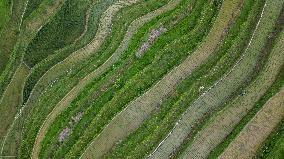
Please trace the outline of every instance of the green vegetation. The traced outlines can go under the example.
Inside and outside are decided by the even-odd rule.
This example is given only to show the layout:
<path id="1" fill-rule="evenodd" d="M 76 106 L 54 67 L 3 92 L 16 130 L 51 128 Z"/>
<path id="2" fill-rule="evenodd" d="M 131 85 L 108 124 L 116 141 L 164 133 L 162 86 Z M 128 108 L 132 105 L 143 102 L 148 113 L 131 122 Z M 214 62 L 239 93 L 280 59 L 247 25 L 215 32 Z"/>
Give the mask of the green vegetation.
<path id="1" fill-rule="evenodd" d="M 28 0 L 28 1 L 25 13 L 24 14 L 24 19 L 28 17 L 34 10 L 36 10 L 43 1 L 44 0 Z"/>
<path id="2" fill-rule="evenodd" d="M 250 80 L 254 73 L 260 58 L 263 55 L 261 51 L 265 46 L 266 41 L 266 37 L 273 29 L 274 24 L 281 9 L 282 2 L 278 0 L 278 5 L 270 1 L 268 7 L 271 12 L 265 10 L 264 15 L 259 24 L 259 26 L 254 33 L 254 36 L 247 50 L 241 60 L 236 64 L 234 68 L 230 70 L 228 74 L 224 77 L 204 94 L 193 103 L 191 105 L 184 114 L 183 114 L 178 123 L 168 136 L 158 148 L 155 152 L 155 156 L 170 152 L 181 144 L 188 135 L 191 135 L 195 123 L 200 123 L 204 118 L 208 118 L 208 114 L 222 106 L 238 88 L 245 84 L 247 80 Z M 210 148 L 220 141 L 222 139 L 223 133 L 218 133 L 217 134 L 218 130 L 227 132 L 229 130 L 221 128 L 213 130 L 217 133 L 214 133 L 211 131 L 206 132 L 204 138 L 208 138 L 208 142 L 206 142 L 201 138 L 197 137 L 198 141 L 196 146 L 190 146 L 187 153 L 187 158 L 196 157 L 206 157 L 209 150 L 210 153 Z M 228 111 L 228 116 L 230 114 Z M 211 139 L 212 135 L 214 137 Z M 230 121 L 230 118 L 227 120 Z"/>
<path id="3" fill-rule="evenodd" d="M 14 156 L 18 158 L 180 158 L 215 158 L 229 151 L 233 156 L 241 152 L 230 151 L 231 145 L 242 138 L 238 136 L 262 109 L 263 105 L 283 87 L 284 81 L 283 50 L 280 45 L 283 40 L 284 5 L 282 0 L 102 0 L 0 0 L 0 152 L 0 156 Z M 258 151 L 256 158 L 283 158 L 283 120 L 266 140 L 263 134 L 258 136 L 258 141 L 265 141 Z M 267 136 L 272 130 L 272 126 L 265 134 Z"/>

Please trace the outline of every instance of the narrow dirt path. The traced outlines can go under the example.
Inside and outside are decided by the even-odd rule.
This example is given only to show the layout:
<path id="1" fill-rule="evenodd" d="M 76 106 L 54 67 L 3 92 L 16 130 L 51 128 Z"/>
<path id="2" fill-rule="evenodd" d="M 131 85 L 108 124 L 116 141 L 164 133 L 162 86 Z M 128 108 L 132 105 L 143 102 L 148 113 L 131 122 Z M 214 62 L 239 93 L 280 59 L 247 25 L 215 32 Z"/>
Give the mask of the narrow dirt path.
<path id="1" fill-rule="evenodd" d="M 219 158 L 222 159 L 234 159 L 236 158 L 249 159 L 254 157 L 258 149 L 265 140 L 273 130 L 277 127 L 278 123 L 280 123 L 284 116 L 284 88 L 283 86 L 279 93 L 278 93 L 270 99 L 256 115 L 244 128 L 240 133 L 228 147 Z"/>

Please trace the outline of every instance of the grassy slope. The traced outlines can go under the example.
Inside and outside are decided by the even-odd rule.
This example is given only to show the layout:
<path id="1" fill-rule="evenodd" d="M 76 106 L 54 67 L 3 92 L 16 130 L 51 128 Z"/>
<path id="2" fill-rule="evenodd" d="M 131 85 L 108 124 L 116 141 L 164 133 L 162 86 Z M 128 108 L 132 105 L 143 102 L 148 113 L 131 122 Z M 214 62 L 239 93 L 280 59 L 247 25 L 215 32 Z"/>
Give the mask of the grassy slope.
<path id="1" fill-rule="evenodd" d="M 32 105 L 39 101 L 37 99 L 49 86 L 54 84 L 58 84 L 58 79 L 69 74 L 69 77 L 73 77 L 82 69 L 87 65 L 91 63 L 96 63 L 97 61 L 102 62 L 100 58 L 96 55 L 102 56 L 97 52 L 100 45 L 102 45 L 105 39 L 109 35 L 111 26 L 112 18 L 118 11 L 118 9 L 125 7 L 131 4 L 126 4 L 126 2 L 120 3 L 117 2 L 111 6 L 102 14 L 102 18 L 100 19 L 100 23 L 98 31 L 93 39 L 85 46 L 76 50 L 69 56 L 62 61 L 56 61 L 58 62 L 45 72 L 41 78 L 37 81 L 39 82 L 33 81 L 31 88 L 28 84 L 27 86 L 29 90 L 26 92 L 25 90 L 25 100 L 27 101 L 27 105 Z M 88 67 L 90 72 L 96 68 L 97 68 L 97 65 L 93 65 L 93 67 Z M 68 87 L 72 87 L 77 81 L 72 80 L 73 84 Z M 86 75 L 80 74 L 83 76 L 75 77 L 81 79 Z M 131 3 L 135 3 L 138 1 L 134 1 Z M 88 60 L 92 58 L 94 60 Z M 63 79 L 66 80 L 67 77 Z M 30 92 L 32 94 L 29 96 Z M 84 64 L 84 60 L 86 60 L 85 62 Z"/>
<path id="2" fill-rule="evenodd" d="M 4 76 L 3 73 L 6 69 L 6 67 L 9 62 L 10 56 L 16 43 L 17 38 L 19 34 L 22 23 L 22 16 L 25 10 L 26 5 L 26 1 L 24 0 L 13 0 L 12 11 L 10 19 L 4 27 L 0 32 L 0 62 L 1 60 L 0 67 L 0 79 L 1 77 L 0 86 L 0 96 L 1 98 L 5 89 L 8 84 L 7 82 L 9 79 L 5 82 L 2 76 Z M 15 70 L 12 70 L 12 73 L 14 73 Z"/>
<path id="3" fill-rule="evenodd" d="M 190 57 L 189 58 L 190 60 L 186 62 L 189 62 L 186 67 L 180 67 L 184 69 L 185 69 L 190 67 L 196 63 L 196 59 L 201 59 L 199 58 L 206 60 L 214 51 L 214 50 L 218 44 L 219 40 L 225 35 L 224 29 L 227 29 L 230 24 L 230 21 L 234 19 L 234 18 L 238 12 L 234 12 L 236 13 L 232 15 L 231 11 L 233 12 L 237 10 L 239 5 L 239 1 L 225 1 L 222 6 L 221 9 L 220 13 L 215 23 L 208 36 L 205 40 L 202 46 Z M 165 155 L 166 156 L 161 156 L 157 155 L 160 157 L 164 157 L 169 155 L 173 152 L 170 151 L 173 150 L 169 147 L 165 147 L 171 149 L 171 150 L 163 152 L 162 153 L 161 155 Z M 182 77 L 186 77 L 183 73 Z M 151 140 L 146 139 L 150 142 Z M 213 41 L 214 38 L 218 38 L 214 40 Z M 173 145 L 171 146 L 175 146 L 177 145 Z M 211 49 L 208 48 L 212 47 L 211 48 Z M 213 43 L 214 45 L 211 44 Z M 199 65 L 195 66 L 196 67 Z"/>
<path id="4" fill-rule="evenodd" d="M 24 21 L 23 22 L 22 29 L 18 38 L 19 38 L 15 48 L 13 52 L 9 62 L 3 74 L 1 74 L 1 84 L 3 85 L 7 85 L 9 84 L 8 80 L 12 78 L 14 75 L 14 71 L 16 71 L 18 67 L 18 65 L 21 65 L 21 62 L 22 56 L 27 46 L 36 34 L 39 28 L 47 22 L 49 18 L 53 16 L 60 7 L 62 5 L 62 1 L 58 1 L 55 3 L 41 4 L 41 7 L 36 10 L 36 12 Z M 19 77 L 14 77 L 17 78 L 21 78 Z M 44 16 L 44 18 L 41 17 Z"/>
<path id="5" fill-rule="evenodd" d="M 122 89 L 117 92 L 110 101 L 104 104 L 99 112 L 95 117 L 84 133 L 73 147 L 69 155 L 76 154 L 77 151 L 81 149 L 79 145 L 88 143 L 93 136 L 99 133 L 102 129 L 113 117 L 116 114 L 120 111 L 131 101 L 144 92 L 154 84 L 159 79 L 166 73 L 174 67 L 172 66 L 178 65 L 191 51 L 184 49 L 194 50 L 208 29 L 209 28 L 201 28 L 207 25 L 202 25 L 202 22 L 211 22 L 208 20 L 204 20 L 191 32 L 176 41 L 175 45 L 170 45 L 161 51 L 161 56 L 157 55 L 151 64 L 146 67 L 141 71 L 126 82 Z M 200 33 L 194 40 L 194 38 L 190 40 L 187 38 L 195 33 Z M 176 48 L 181 42 L 185 45 L 180 48 Z M 173 54 L 174 50 L 180 54 Z M 148 56 L 149 59 L 150 54 L 146 54 L 144 57 Z M 96 129 L 91 129 L 93 124 Z M 188 40 L 188 43 L 184 42 Z M 164 67 L 158 67 L 162 65 Z M 120 78 L 118 81 L 121 82 Z M 171 59 L 172 61 L 168 60 Z M 155 74 L 152 73 L 155 72 Z"/>
<path id="6" fill-rule="evenodd" d="M 150 59 L 154 61 L 152 62 L 154 63 L 145 63 L 146 59 L 152 56 L 150 56 L 142 60 L 141 61 L 141 65 L 137 63 L 135 63 L 135 67 L 129 67 L 130 64 L 132 65 L 134 60 L 129 60 L 130 63 L 124 63 L 120 61 L 116 64 L 109 70 L 102 75 L 97 78 L 89 85 L 83 90 L 85 90 L 91 87 L 92 88 L 91 92 L 89 89 L 87 92 L 88 95 L 82 94 L 78 100 L 84 104 L 83 106 L 86 107 L 90 105 L 91 104 L 89 103 L 95 101 L 90 98 L 95 97 L 93 96 L 99 97 L 98 100 L 104 100 L 102 101 L 108 104 L 104 105 L 103 103 L 97 102 L 95 100 L 96 104 L 91 105 L 94 106 L 107 106 L 107 107 L 111 104 L 122 106 L 131 101 L 137 97 L 137 95 L 141 95 L 143 93 L 150 87 L 151 87 L 154 82 L 149 80 L 153 80 L 153 77 L 156 77 L 155 75 L 151 74 L 152 73 L 147 74 L 147 70 L 154 71 L 158 71 L 163 77 L 163 70 L 154 68 L 155 64 L 158 66 L 162 65 L 168 67 L 169 71 L 172 67 L 171 64 L 167 63 L 168 64 L 161 62 L 159 64 L 160 57 L 164 57 L 162 53 L 162 56 L 159 55 L 157 59 Z M 40 100 L 36 103 L 31 102 L 33 103 L 29 106 L 39 106 L 39 107 L 32 110 L 32 112 L 42 112 L 46 111 L 45 108 L 40 107 L 43 104 L 49 99 L 52 99 L 50 104 L 48 102 L 49 106 L 55 106 L 59 99 L 63 97 L 71 88 L 75 88 L 76 83 L 80 80 L 87 75 L 90 79 L 92 74 L 88 74 L 98 66 L 102 64 L 101 61 L 104 61 L 112 51 L 109 51 L 109 53 L 104 52 L 104 47 L 107 48 L 111 48 L 107 45 L 103 44 L 99 51 L 97 51 L 101 54 L 92 55 L 90 59 L 86 60 L 86 62 L 84 62 L 83 66 L 77 67 L 79 65 L 76 65 L 72 66 L 72 70 L 70 69 L 71 73 L 67 71 L 66 75 L 68 76 L 61 78 L 65 75 L 63 72 L 62 76 L 57 76 L 62 79 L 60 79 L 58 83 L 54 83 L 48 84 L 47 83 L 48 87 L 43 94 L 44 95 L 39 96 L 38 100 Z M 102 113 L 108 109 L 103 107 L 102 112 L 101 110 L 97 110 L 91 113 L 92 109 L 87 109 L 86 114 L 87 112 L 86 118 L 84 115 L 84 121 L 86 121 L 85 119 L 90 118 L 88 119 L 89 123 L 92 119 L 89 115 L 97 111 L 100 111 L 101 115 L 107 115 L 102 117 L 104 118 L 98 119 L 101 117 L 95 117 L 96 120 L 91 123 L 104 123 L 103 119 L 104 120 L 109 120 L 112 115 L 111 113 L 107 114 L 108 112 L 106 114 Z M 8 68 L 5 73 L 5 74 L 1 76 L 2 80 L 1 82 L 4 82 L 3 89 L 6 82 L 7 85 L 7 82 L 10 76 L 8 75 L 14 73 L 12 72 L 7 72 L 8 69 L 12 68 L 14 62 L 17 63 L 17 59 L 19 62 L 19 56 L 17 57 L 14 55 L 9 63 Z M 28 36 L 29 32 L 28 30 L 26 33 L 24 32 L 23 36 L 27 36 L 27 39 L 25 38 L 22 39 L 23 43 L 21 44 L 17 44 L 17 49 L 21 51 L 25 50 L 26 44 L 25 42 L 32 38 Z M 138 146 L 134 152 L 137 151 L 137 152 L 142 154 L 144 150 L 149 148 L 148 147 L 140 146 Z M 69 156 L 74 154 L 73 150 L 75 150 L 75 152 L 80 151 L 80 146 L 76 147 L 76 145 L 74 149 L 74 146 L 71 151 L 66 155 L 70 157 L 72 156 Z M 129 93 L 129 95 L 133 95 L 130 100 L 122 97 L 125 97 L 120 94 L 121 92 L 126 93 Z M 151 141 L 149 142 L 155 142 L 151 140 L 154 138 L 147 136 L 149 137 L 144 137 L 143 142 L 144 143 Z M 77 94 L 74 94 L 72 98 L 73 98 L 82 90 L 84 89 L 80 87 L 84 85 L 79 85 L 78 89 Z M 21 75 L 21 73 L 16 73 L 21 71 L 19 66 L 18 72 L 17 70 L 15 74 L 20 76 L 15 76 L 13 77 L 18 79 Z M 27 24 L 30 26 L 28 27 L 41 28 L 38 24 L 34 24 L 36 26 L 34 27 L 33 24 Z M 137 86 L 137 90 L 131 90 L 137 85 L 131 85 L 134 83 L 142 84 L 139 86 Z M 86 139 L 87 138 L 91 137 L 91 133 L 85 131 Z M 144 31 L 148 32 L 146 28 L 152 28 L 156 26 L 150 26 L 145 25 L 148 27 L 144 27 Z M 58 52 L 54 52 L 56 56 L 52 56 L 55 60 L 57 55 L 59 55 L 60 51 Z M 76 114 L 76 110 L 77 111 L 82 109 L 75 109 L 70 113 Z M 155 134 L 150 134 L 150 136 L 160 135 L 157 130 Z M 95 93 L 97 89 L 103 90 L 101 93 Z M 89 142 L 84 139 L 79 142 L 79 145 L 81 141 L 84 143 Z M 60 156 L 62 152 L 60 149 L 57 152 Z M 129 153 L 135 156 L 137 154 L 135 154 L 130 151 L 126 153 Z M 73 115 L 67 112 L 68 117 L 72 116 Z M 93 47 L 88 47 L 89 53 L 86 54 L 90 54 L 90 49 Z M 122 75 L 126 75 L 125 77 L 121 78 L 118 77 Z M 99 126 L 97 126 L 98 130 L 100 130 L 101 126 L 100 124 Z M 140 33 L 141 38 L 145 40 L 145 36 L 143 37 Z M 105 82 L 106 80 L 108 85 L 103 84 L 104 80 Z M 6 93 L 7 92 L 11 91 L 13 89 L 7 89 Z M 76 132 L 77 131 L 81 128 L 82 130 L 82 127 L 78 127 L 77 128 Z M 30 17 L 34 17 L 37 14 L 31 14 L 32 16 Z M 32 126 L 34 121 L 38 122 L 34 119 L 31 123 Z M 130 71 L 126 71 L 128 67 L 133 69 L 129 69 Z M 199 86 L 200 85 L 196 85 L 195 89 L 198 90 L 197 86 Z M 5 95 L 4 101 L 6 101 L 7 97 Z M 29 122 L 25 128 L 30 126 Z M 175 47 L 169 46 L 171 47 L 166 48 L 170 49 Z M 182 37 L 180 38 L 182 39 L 187 36 L 186 35 Z M 68 123 L 68 118 L 64 121 Z M 130 56 L 125 56 L 123 58 L 127 58 Z M 90 86 L 91 84 L 95 84 L 95 86 Z M 183 44 L 179 46 L 183 46 L 184 44 L 185 43 L 181 42 Z M 113 43 L 114 44 L 112 48 L 115 48 L 115 44 Z M 166 56 L 165 61 L 165 62 L 168 60 Z M 145 77 L 150 77 L 146 79 L 142 78 Z M 167 73 L 168 69 L 165 69 L 166 73 Z M 106 89 L 106 93 L 105 91 L 103 94 L 104 89 Z M 116 108 L 120 111 L 121 108 Z M 157 75 L 157 79 L 160 79 L 160 77 L 158 77 Z M 33 118 L 33 113 L 32 115 L 30 118 Z M 136 42 L 137 45 L 140 42 Z M 48 64 L 49 67 L 52 64 Z M 126 92 L 126 90 L 129 90 L 129 92 Z M 195 94 L 195 91 L 191 92 Z M 178 100 L 176 97 L 174 100 Z M 168 109 L 165 109 L 165 111 L 168 111 Z M 32 120 L 28 119 L 28 122 Z M 5 150 L 7 150 L 7 147 L 5 147 Z M 82 81 L 86 80 L 84 78 Z M 53 97 L 57 97 L 55 98 L 53 100 Z M 93 135 L 97 133 L 96 131 Z M 118 111 L 114 110 L 113 112 Z M 75 39 L 74 37 L 72 41 Z M 191 46 L 189 47 L 193 47 L 195 46 Z M 55 91 L 54 95 L 53 91 Z M 15 64 L 14 69 L 16 66 Z M 45 69 L 48 68 L 47 66 Z M 10 88 L 10 85 L 9 87 L 6 88 Z M 37 92 L 40 92 L 40 88 L 39 91 Z M 119 103 L 122 102 L 123 104 Z M 167 112 L 169 115 L 170 113 Z M 177 40 L 176 43 L 178 43 Z M 195 31 L 197 30 L 196 28 Z M 194 38 L 193 41 L 194 43 Z M 83 50 L 82 53 L 84 52 Z M 95 65 L 97 66 L 92 66 Z M 2 84 L 1 87 L 2 89 Z M 45 86 L 44 89 L 46 88 Z M 32 133 L 31 136 L 33 135 Z"/>
<path id="7" fill-rule="evenodd" d="M 13 75 L 15 70 L 17 69 L 18 65 L 18 63 L 21 64 L 21 59 L 23 52 L 33 37 L 33 35 L 35 35 L 38 29 L 42 25 L 48 20 L 49 16 L 52 16 L 53 14 L 54 13 L 50 13 L 53 11 L 52 9 L 56 10 L 60 5 L 60 1 L 59 3 L 55 3 L 55 4 L 50 6 L 50 10 L 48 11 L 45 10 L 44 6 L 42 6 L 41 10 L 38 11 L 38 15 L 31 17 L 28 20 L 24 21 L 23 28 L 20 33 L 19 38 L 19 39 L 13 52 L 13 56 L 12 56 L 9 64 L 7 68 L 6 66 L 5 72 L 2 74 L 1 75 L 1 84 L 5 84 L 7 85 L 10 83 L 6 80 L 9 78 L 12 78 Z M 39 17 L 43 15 L 47 16 L 45 17 L 47 18 L 41 18 L 41 20 L 39 20 Z"/>
<path id="8" fill-rule="evenodd" d="M 20 20 L 19 24 L 21 27 L 22 25 L 20 33 L 19 31 L 19 36 L 13 50 L 10 48 L 11 49 L 9 53 L 11 54 L 9 60 L 6 65 L 5 69 L 1 75 L 0 78 L 0 96 L 1 96 L 12 77 L 14 73 L 20 64 L 22 60 L 23 55 L 32 39 L 34 38 L 41 27 L 46 24 L 50 17 L 53 17 L 60 8 L 64 2 L 64 0 L 52 1 L 44 0 L 41 4 L 38 9 L 34 12 L 26 19 L 22 22 L 21 18 L 18 18 L 23 16 L 21 14 L 19 17 L 14 17 Z M 17 7 L 19 5 L 24 5 L 22 4 L 14 4 L 13 6 Z M 26 7 L 25 3 L 23 9 L 24 7 L 22 14 L 25 10 L 25 5 Z"/>
<path id="9" fill-rule="evenodd" d="M 22 64 L 16 72 L 15 71 L 16 76 L 13 77 L 10 84 L 9 85 L 6 90 L 3 97 L 0 102 L 0 110 L 1 114 L 0 119 L 1 126 L 0 131 L 0 145 L 2 145 L 2 142 L 13 119 L 22 102 L 22 94 L 21 90 L 23 87 L 24 83 L 25 82 L 21 79 L 27 76 L 29 72 L 28 68 L 24 65 Z"/>
<path id="10" fill-rule="evenodd" d="M 20 136 L 17 135 L 17 129 L 22 129 L 20 128 L 21 124 L 19 122 L 19 117 L 20 116 L 24 114 L 20 114 L 25 111 L 25 109 L 21 109 L 21 110 L 17 115 L 17 117 L 14 121 L 12 126 L 9 131 L 8 138 L 7 136 L 7 141 L 5 144 L 5 150 L 8 150 L 7 153 L 12 154 L 11 152 L 9 153 L 10 149 L 12 152 L 12 149 L 8 147 L 13 147 L 13 145 L 18 145 L 17 140 Z M 108 6 L 106 5 L 113 2 L 111 0 L 109 1 L 105 1 L 105 3 L 99 3 L 99 6 L 93 6 L 97 9 L 95 11 L 91 13 L 92 17 L 91 15 L 90 23 L 89 27 L 96 28 L 97 24 L 96 19 L 97 21 L 99 17 L 101 12 L 103 12 L 104 8 L 105 8 Z M 94 36 L 91 36 L 95 33 L 93 33 L 93 29 L 89 29 L 88 31 L 88 35 L 84 36 L 82 39 L 83 42 L 79 44 L 80 41 L 77 42 L 78 45 L 75 46 L 80 47 L 80 45 L 84 45 L 84 43 L 86 43 Z M 26 114 L 24 115 L 29 115 L 27 114 Z M 24 120 L 20 120 L 21 121 L 23 121 Z M 16 127 L 16 132 L 15 130 Z M 36 73 L 38 73 L 37 71 Z M 105 5 L 107 6 L 104 6 Z"/>
<path id="11" fill-rule="evenodd" d="M 85 153 L 84 156 L 86 155 L 86 156 L 94 154 L 97 155 L 101 154 L 103 151 L 105 152 L 109 149 L 110 149 L 112 144 L 121 138 L 125 137 L 129 132 L 134 130 L 138 125 L 140 121 L 134 122 L 131 123 L 137 123 L 137 124 L 126 131 L 119 129 L 115 123 L 120 123 L 120 120 L 124 120 L 123 119 L 118 117 L 118 116 L 123 117 L 123 113 L 119 113 L 111 122 L 111 124 L 108 124 L 106 130 L 103 131 L 98 138 L 99 139 L 95 139 L 91 145 L 89 146 L 89 150 L 86 150 L 90 153 Z M 180 33 L 179 31 L 181 26 L 179 25 L 175 26 L 176 29 L 171 29 L 169 32 L 175 31 L 175 34 Z M 196 8 L 194 7 L 193 12 L 195 13 L 191 13 L 189 17 L 198 17 L 196 14 L 198 9 L 194 9 Z M 193 7 L 191 5 L 182 5 L 185 7 L 180 9 L 178 11 L 184 12 L 184 9 L 185 8 L 189 9 L 189 8 Z M 108 133 L 113 134 L 110 136 L 112 136 L 107 142 L 103 142 L 106 141 L 103 139 L 110 135 Z M 104 147 L 100 147 L 92 146 L 98 144 L 106 145 Z M 138 100 L 134 99 L 130 104 L 131 105 L 135 105 L 135 102 Z M 159 38 L 164 39 L 163 37 L 165 36 L 169 37 L 169 35 L 163 35 Z M 160 52 L 155 50 L 156 54 Z M 156 45 L 156 47 L 158 43 L 157 43 L 153 45 Z M 151 53 L 149 52 L 145 53 L 147 54 Z M 101 149 L 102 148 L 104 149 L 102 152 Z M 176 18 L 171 18 L 173 19 L 168 19 L 171 20 Z M 139 99 L 139 101 L 141 96 L 140 97 L 136 99 Z M 165 28 L 168 28 L 169 30 L 169 26 Z M 185 11 L 186 12 L 191 12 L 189 11 Z M 122 111 L 125 112 L 125 109 Z M 150 49 L 154 49 L 154 47 Z M 144 95 L 143 93 L 142 97 Z"/>
<path id="12" fill-rule="evenodd" d="M 24 90 L 24 102 L 27 102 L 28 98 L 33 96 L 32 89 L 33 91 L 34 86 L 38 85 L 37 82 L 40 81 L 41 77 L 52 67 L 61 61 L 69 55 L 76 50 L 81 48 L 88 44 L 94 37 L 97 31 L 100 17 L 107 7 L 113 3 L 117 1 L 115 0 L 108 0 L 106 1 L 101 1 L 96 3 L 91 6 L 89 15 L 89 19 L 88 23 L 87 30 L 83 36 L 74 43 L 61 50 L 56 51 L 56 53 L 55 53 L 39 63 L 33 68 L 30 74 L 27 79 Z M 35 89 L 39 89 L 37 86 Z"/>
<path id="13" fill-rule="evenodd" d="M 9 3 L 10 2 L 11 4 L 11 1 L 5 0 L 0 0 L 0 35 L 2 36 L 3 32 L 2 34 L 2 29 L 3 29 L 6 23 L 8 23 L 9 20 L 11 15 L 10 7 L 11 7 Z M 3 69 L 4 70 L 5 65 L 7 58 L 2 51 L 1 53 L 0 51 L 0 75 Z"/>

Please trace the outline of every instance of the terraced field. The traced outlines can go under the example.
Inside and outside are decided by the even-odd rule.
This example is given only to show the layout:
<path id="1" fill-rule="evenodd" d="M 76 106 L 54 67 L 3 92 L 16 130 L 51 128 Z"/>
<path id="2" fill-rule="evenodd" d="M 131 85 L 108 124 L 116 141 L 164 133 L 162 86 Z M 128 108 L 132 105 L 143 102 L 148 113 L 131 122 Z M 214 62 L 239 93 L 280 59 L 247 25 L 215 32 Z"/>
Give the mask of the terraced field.
<path id="1" fill-rule="evenodd" d="M 0 158 L 135 158 L 190 158 L 194 159 L 205 158 L 280 158 L 284 157 L 283 137 L 284 103 L 284 0 L 0 0 L 0 154 Z"/>

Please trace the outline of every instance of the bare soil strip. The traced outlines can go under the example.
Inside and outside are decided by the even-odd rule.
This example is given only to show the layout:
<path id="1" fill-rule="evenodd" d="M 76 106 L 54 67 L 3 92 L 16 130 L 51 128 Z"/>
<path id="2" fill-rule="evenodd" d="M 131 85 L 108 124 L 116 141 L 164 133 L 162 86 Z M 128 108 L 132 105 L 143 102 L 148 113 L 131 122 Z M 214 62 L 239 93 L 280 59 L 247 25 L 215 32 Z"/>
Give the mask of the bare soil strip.
<path id="1" fill-rule="evenodd" d="M 262 48 L 265 44 L 266 40 L 266 36 L 269 32 L 273 30 L 275 20 L 279 14 L 281 7 L 282 2 L 278 1 L 277 0 L 278 4 L 271 0 L 269 0 L 267 6 L 263 8 L 270 11 L 263 11 L 263 16 L 257 25 L 257 28 L 254 33 L 245 52 L 241 58 L 227 74 L 217 82 L 197 99 L 187 110 L 182 116 L 180 120 L 176 124 L 172 131 L 168 135 L 159 145 L 154 151 L 150 158 L 160 158 L 164 157 L 164 154 L 172 152 L 179 146 L 192 130 L 192 126 L 196 123 L 209 111 L 217 108 L 225 102 L 228 98 L 249 76 L 253 72 Z"/>
<path id="2" fill-rule="evenodd" d="M 244 128 L 240 133 L 228 147 L 219 158 L 222 159 L 230 159 L 237 158 L 248 159 L 254 157 L 258 149 L 272 131 L 276 128 L 278 123 L 280 123 L 284 116 L 284 87 L 282 87 L 279 93 L 278 93 L 270 99 L 256 115 Z"/>
<path id="3" fill-rule="evenodd" d="M 148 91 L 133 101 L 122 111 L 117 115 L 114 118 L 98 136 L 94 140 L 88 147 L 85 152 L 81 157 L 83 158 L 98 157 L 96 154 L 105 153 L 114 145 L 114 143 L 124 138 L 137 129 L 144 119 L 146 119 L 149 115 L 155 108 L 156 104 L 166 97 L 175 87 L 178 83 L 192 72 L 196 68 L 204 62 L 214 51 L 222 37 L 225 34 L 224 31 L 228 26 L 232 18 L 236 16 L 240 6 L 238 0 L 232 1 L 225 1 L 222 7 L 219 15 L 213 27 L 208 36 L 198 49 L 198 50 L 185 60 L 182 64 L 175 68 L 154 86 Z"/>
<path id="4" fill-rule="evenodd" d="M 128 46 L 128 44 L 133 35 L 142 25 L 161 14 L 170 10 L 174 8 L 179 4 L 180 0 L 173 0 L 166 5 L 158 9 L 139 18 L 132 22 L 127 31 L 123 40 L 118 48 L 112 56 L 103 64 L 97 69 L 95 71 L 88 75 L 82 80 L 59 102 L 45 120 L 37 136 L 34 146 L 33 153 L 33 157 L 37 156 L 40 150 L 40 144 L 43 139 L 45 134 L 50 126 L 54 120 L 72 101 L 83 89 L 88 83 L 92 81 L 93 78 L 97 77 L 103 73 L 111 66 L 117 61 L 124 51 Z"/>
<path id="5" fill-rule="evenodd" d="M 183 155 L 183 158 L 206 158 L 209 154 L 212 149 L 224 140 L 224 139 L 234 128 L 247 113 L 254 105 L 265 93 L 268 89 L 273 83 L 277 77 L 277 75 L 281 68 L 284 63 L 284 49 L 281 47 L 284 41 L 284 33 L 281 39 L 277 44 L 271 55 L 268 60 L 267 64 L 264 69 L 252 84 L 247 87 L 244 91 L 246 93 L 242 96 L 239 96 L 225 109 L 220 112 L 210 120 L 208 124 L 198 134 L 193 141 L 193 142 L 186 150 Z"/>

